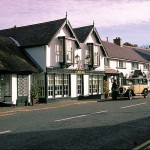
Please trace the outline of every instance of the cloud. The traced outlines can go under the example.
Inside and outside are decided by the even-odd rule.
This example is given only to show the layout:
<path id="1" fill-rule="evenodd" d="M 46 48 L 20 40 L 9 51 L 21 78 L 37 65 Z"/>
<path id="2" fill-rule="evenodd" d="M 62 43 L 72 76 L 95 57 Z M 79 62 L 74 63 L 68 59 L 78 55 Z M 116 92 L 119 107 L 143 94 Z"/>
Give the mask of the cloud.
<path id="1" fill-rule="evenodd" d="M 15 24 L 19 26 L 36 23 L 54 20 L 57 19 L 64 18 L 67 11 L 68 13 L 68 18 L 72 25 L 74 27 L 92 24 L 94 19 L 96 27 L 107 27 L 125 25 L 135 24 L 146 23 L 150 21 L 150 17 L 149 12 L 150 1 L 146 0 L 141 1 L 139 0 L 97 0 L 60 0 L 20 0 L 1 0 L 0 3 L 1 10 L 0 11 L 0 19 L 1 23 L 0 28 L 4 26 L 12 26 Z"/>

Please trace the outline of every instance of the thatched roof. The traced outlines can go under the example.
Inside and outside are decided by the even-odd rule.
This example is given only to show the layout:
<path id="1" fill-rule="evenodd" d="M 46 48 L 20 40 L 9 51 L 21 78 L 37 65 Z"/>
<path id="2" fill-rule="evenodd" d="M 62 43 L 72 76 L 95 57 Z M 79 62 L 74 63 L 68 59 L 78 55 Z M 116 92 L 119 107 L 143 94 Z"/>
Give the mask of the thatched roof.
<path id="1" fill-rule="evenodd" d="M 27 56 L 24 49 L 20 49 L 20 47 L 17 47 L 17 46 L 14 41 L 10 38 L 2 36 L 0 36 L 0 72 L 3 73 L 7 72 L 10 73 L 25 73 L 29 74 L 33 72 L 37 72 L 39 71 L 38 68 Z"/>

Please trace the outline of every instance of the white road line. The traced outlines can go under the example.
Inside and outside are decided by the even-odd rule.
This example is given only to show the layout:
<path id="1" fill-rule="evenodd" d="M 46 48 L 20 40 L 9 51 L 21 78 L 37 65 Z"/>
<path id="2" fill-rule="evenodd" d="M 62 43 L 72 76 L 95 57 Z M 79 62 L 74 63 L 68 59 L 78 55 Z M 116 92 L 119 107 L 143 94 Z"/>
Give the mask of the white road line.
<path id="1" fill-rule="evenodd" d="M 133 107 L 146 104 L 146 101 L 145 103 L 141 103 L 133 105 L 126 106 L 124 107 L 119 108 L 122 109 Z"/>
<path id="2" fill-rule="evenodd" d="M 85 114 L 81 115 L 75 116 L 67 118 L 59 119 L 60 120 L 56 120 L 53 122 L 58 122 L 62 121 L 71 120 L 72 119 L 85 117 L 91 115 L 103 113 L 108 111 L 107 110 L 105 111 L 96 112 L 84 115 Z"/>
<path id="3" fill-rule="evenodd" d="M 8 131 L 4 131 L 0 132 L 0 136 L 2 134 L 10 133 L 12 131 L 10 130 L 6 130 Z"/>

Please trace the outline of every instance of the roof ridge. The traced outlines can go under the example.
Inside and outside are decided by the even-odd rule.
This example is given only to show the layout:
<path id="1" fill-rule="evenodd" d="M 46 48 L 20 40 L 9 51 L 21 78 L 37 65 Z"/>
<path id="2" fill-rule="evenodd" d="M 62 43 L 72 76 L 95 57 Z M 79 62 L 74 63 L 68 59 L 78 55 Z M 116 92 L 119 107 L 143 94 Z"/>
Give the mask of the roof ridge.
<path id="1" fill-rule="evenodd" d="M 37 23 L 28 25 L 20 26 L 19 27 L 15 26 L 10 28 L 0 30 L 1 31 L 11 30 L 15 29 L 19 29 L 27 27 L 32 27 L 32 26 L 44 24 L 49 23 L 55 22 L 67 19 L 65 18 L 61 18 L 63 19 L 59 19 L 45 22 Z"/>
<path id="2" fill-rule="evenodd" d="M 78 27 L 76 28 L 72 28 L 74 29 L 72 30 L 77 29 L 88 27 L 92 27 L 94 25 L 88 25 L 86 26 Z"/>

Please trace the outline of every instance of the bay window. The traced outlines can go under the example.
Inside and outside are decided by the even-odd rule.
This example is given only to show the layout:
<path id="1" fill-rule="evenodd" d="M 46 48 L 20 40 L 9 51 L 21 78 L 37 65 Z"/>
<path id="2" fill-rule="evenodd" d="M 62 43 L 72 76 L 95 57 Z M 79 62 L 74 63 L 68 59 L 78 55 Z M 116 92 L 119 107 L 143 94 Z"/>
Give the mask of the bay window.
<path id="1" fill-rule="evenodd" d="M 101 94 L 103 91 L 102 92 L 103 84 L 103 79 L 102 81 L 103 77 L 99 75 L 90 75 L 89 78 L 89 94 L 93 95 L 97 94 Z"/>

